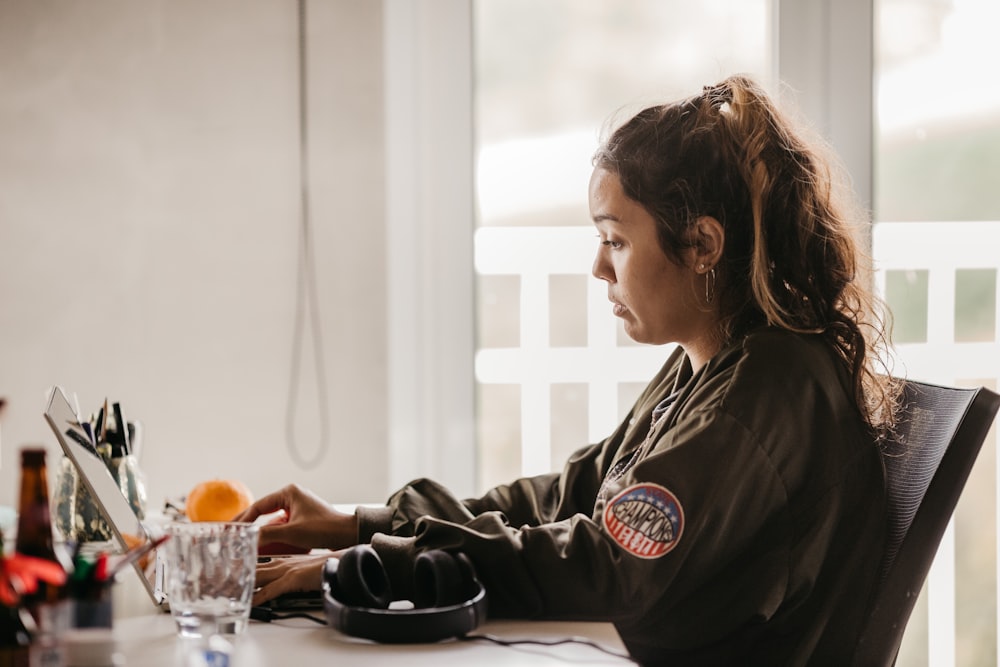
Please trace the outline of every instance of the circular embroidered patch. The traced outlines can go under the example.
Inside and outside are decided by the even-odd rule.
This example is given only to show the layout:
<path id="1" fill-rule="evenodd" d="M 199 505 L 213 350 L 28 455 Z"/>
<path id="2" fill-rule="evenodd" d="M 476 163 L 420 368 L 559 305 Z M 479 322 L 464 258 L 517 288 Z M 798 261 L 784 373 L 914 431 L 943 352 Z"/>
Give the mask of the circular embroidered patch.
<path id="1" fill-rule="evenodd" d="M 675 495 L 663 487 L 655 484 L 638 484 L 625 489 L 608 502 L 603 515 L 604 528 L 621 547 L 636 556 L 647 559 L 658 558 L 673 549 L 677 544 L 683 531 L 684 523 L 683 508 Z"/>

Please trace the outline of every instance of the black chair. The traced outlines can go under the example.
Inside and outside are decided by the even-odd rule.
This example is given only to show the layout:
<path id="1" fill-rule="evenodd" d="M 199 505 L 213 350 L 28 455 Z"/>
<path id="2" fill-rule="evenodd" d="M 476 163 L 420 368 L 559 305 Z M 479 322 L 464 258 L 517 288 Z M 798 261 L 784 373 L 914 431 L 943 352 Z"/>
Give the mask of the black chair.
<path id="1" fill-rule="evenodd" d="M 941 539 L 983 443 L 1000 406 L 1000 396 L 985 388 L 953 388 L 906 380 L 903 396 L 903 412 L 896 441 L 887 446 L 883 459 L 886 473 L 888 510 L 887 544 L 883 555 L 881 577 L 853 663 L 860 667 L 889 666 L 895 663 L 905 627 L 925 580 Z"/>

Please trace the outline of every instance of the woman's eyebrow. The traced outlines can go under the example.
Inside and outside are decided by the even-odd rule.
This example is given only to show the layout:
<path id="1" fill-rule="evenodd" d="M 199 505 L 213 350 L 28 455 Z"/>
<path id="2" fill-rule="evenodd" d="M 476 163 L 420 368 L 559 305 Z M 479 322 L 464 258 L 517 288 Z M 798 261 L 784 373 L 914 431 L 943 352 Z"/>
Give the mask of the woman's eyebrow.
<path id="1" fill-rule="evenodd" d="M 620 219 L 615 216 L 611 214 L 598 214 L 592 218 L 595 225 L 601 222 L 606 222 L 621 223 Z"/>

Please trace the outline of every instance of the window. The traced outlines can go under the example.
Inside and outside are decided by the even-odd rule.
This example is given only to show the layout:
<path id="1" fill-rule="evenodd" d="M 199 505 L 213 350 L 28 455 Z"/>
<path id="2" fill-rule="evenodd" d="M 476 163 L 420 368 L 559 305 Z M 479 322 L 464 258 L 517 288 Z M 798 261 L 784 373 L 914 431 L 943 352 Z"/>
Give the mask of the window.
<path id="1" fill-rule="evenodd" d="M 478 490 L 521 473 L 554 469 L 568 450 L 605 436 L 666 352 L 629 343 L 618 329 L 598 282 L 589 276 L 594 239 L 586 208 L 586 183 L 599 129 L 616 108 L 683 95 L 736 69 L 754 73 L 772 87 L 780 80 L 804 112 L 833 143 L 875 214 L 873 246 L 879 284 L 896 314 L 897 371 L 929 381 L 995 385 L 1000 376 L 997 197 L 990 191 L 999 171 L 1000 86 L 992 72 L 992 28 L 998 21 L 996 0 L 854 0 L 675 3 L 452 0 L 451 2 L 387 2 L 390 129 L 395 129 L 388 162 L 399 167 L 398 179 L 390 169 L 390 238 L 400 240 L 390 262 L 392 356 L 390 388 L 401 387 L 391 405 L 393 481 L 417 469 L 464 493 Z M 984 449 L 907 634 L 898 665 L 996 664 L 997 488 L 995 438 Z M 468 227 L 466 177 L 468 156 L 474 156 L 476 229 Z M 474 234 L 476 312 L 473 318 L 465 255 Z M 475 420 L 465 359 L 472 357 L 472 321 L 475 325 Z M 442 251 L 423 261 L 412 240 L 429 237 Z M 480 445 L 474 462 L 466 446 L 477 428 Z M 406 191 L 418 172 L 423 194 L 419 197 Z"/>

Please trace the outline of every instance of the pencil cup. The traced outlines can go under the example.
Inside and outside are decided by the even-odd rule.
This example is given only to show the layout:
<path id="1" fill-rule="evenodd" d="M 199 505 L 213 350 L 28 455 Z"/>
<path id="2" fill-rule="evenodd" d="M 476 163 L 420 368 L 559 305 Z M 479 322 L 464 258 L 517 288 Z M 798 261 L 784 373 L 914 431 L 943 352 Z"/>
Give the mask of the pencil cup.
<path id="1" fill-rule="evenodd" d="M 85 597 L 80 597 L 72 599 L 72 625 L 76 628 L 111 628 L 113 619 L 112 587 L 110 582 L 104 582 L 100 587 L 96 594 Z"/>

